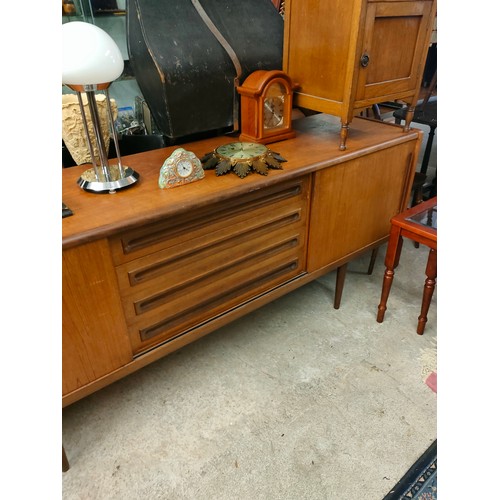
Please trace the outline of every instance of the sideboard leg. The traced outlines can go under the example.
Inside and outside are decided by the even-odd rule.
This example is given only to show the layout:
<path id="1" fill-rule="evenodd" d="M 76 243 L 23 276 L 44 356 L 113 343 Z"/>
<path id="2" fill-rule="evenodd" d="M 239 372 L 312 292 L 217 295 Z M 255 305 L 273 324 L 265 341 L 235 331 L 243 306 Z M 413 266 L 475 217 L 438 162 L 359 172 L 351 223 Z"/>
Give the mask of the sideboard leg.
<path id="1" fill-rule="evenodd" d="M 336 283 L 334 301 L 334 308 L 339 309 L 341 301 L 344 284 L 346 275 L 347 267 L 347 263 L 342 265 L 337 268 L 336 277 Z"/>
<path id="2" fill-rule="evenodd" d="M 376 263 L 377 255 L 378 255 L 379 247 L 377 247 L 372 250 L 372 251 L 369 265 L 367 273 L 368 275 L 372 275 L 375 263 Z"/>
<path id="3" fill-rule="evenodd" d="M 65 450 L 63 445 L 62 450 L 62 472 L 66 472 L 68 471 L 70 467 L 69 462 L 66 455 Z"/>

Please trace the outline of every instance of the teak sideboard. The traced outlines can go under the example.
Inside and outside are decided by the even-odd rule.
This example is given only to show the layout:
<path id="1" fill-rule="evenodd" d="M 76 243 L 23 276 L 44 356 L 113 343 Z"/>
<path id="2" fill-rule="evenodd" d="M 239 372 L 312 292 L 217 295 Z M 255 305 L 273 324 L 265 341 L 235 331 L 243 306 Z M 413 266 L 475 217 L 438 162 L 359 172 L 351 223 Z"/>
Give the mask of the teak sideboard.
<path id="1" fill-rule="evenodd" d="M 253 173 L 242 179 L 231 173 L 217 178 L 213 170 L 205 171 L 205 178 L 187 185 L 163 190 L 157 187 L 160 167 L 176 146 L 124 157 L 122 162 L 140 173 L 140 182 L 114 194 L 96 194 L 83 191 L 76 182 L 85 165 L 62 170 L 62 200 L 75 214 L 62 220 L 63 273 L 62 302 L 63 407 L 70 404 L 164 356 L 347 262 L 358 255 L 385 242 L 389 234 L 391 217 L 401 212 L 408 203 L 422 135 L 417 129 L 404 132 L 400 126 L 359 118 L 353 120 L 349 151 L 339 151 L 340 121 L 331 115 L 317 114 L 293 122 L 297 137 L 269 145 L 287 160 L 282 170 L 271 170 L 267 176 Z M 236 141 L 233 137 L 223 136 L 182 145 L 200 157 L 222 144 Z"/>

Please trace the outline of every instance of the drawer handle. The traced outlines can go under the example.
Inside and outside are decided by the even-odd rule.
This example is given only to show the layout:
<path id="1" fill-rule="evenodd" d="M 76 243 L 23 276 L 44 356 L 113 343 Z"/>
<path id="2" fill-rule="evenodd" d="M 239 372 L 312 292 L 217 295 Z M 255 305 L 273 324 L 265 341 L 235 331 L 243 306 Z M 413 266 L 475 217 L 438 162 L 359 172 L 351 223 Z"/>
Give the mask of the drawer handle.
<path id="1" fill-rule="evenodd" d="M 360 61 L 361 66 L 365 68 L 366 67 L 368 66 L 369 62 L 370 59 L 368 53 L 367 55 L 366 53 L 362 55 Z"/>

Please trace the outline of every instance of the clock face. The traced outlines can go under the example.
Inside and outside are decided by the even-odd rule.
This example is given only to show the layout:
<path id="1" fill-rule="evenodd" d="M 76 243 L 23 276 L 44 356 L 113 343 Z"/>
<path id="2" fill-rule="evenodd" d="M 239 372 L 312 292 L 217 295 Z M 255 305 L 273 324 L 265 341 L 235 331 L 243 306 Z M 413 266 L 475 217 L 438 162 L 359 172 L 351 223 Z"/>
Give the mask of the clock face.
<path id="1" fill-rule="evenodd" d="M 193 167 L 192 163 L 188 160 L 184 159 L 181 159 L 177 164 L 177 173 L 178 173 L 180 177 L 185 178 L 191 175 L 193 171 Z"/>
<path id="2" fill-rule="evenodd" d="M 260 156 L 266 154 L 267 150 L 266 146 L 262 144 L 243 142 L 236 142 L 220 146 L 216 149 L 216 153 L 221 156 L 235 160 L 249 160 Z"/>
<path id="3" fill-rule="evenodd" d="M 282 83 L 277 82 L 273 82 L 267 90 L 263 100 L 263 125 L 266 130 L 279 128 L 285 126 L 285 104 L 286 90 Z"/>

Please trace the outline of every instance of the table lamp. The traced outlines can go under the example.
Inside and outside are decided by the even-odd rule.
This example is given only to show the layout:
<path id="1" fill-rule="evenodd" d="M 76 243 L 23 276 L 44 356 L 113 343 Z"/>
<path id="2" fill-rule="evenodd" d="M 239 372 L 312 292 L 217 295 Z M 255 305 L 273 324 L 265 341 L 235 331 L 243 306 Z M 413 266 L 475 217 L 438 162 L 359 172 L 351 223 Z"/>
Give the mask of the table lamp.
<path id="1" fill-rule="evenodd" d="M 124 67 L 124 62 L 119 48 L 113 39 L 102 29 L 92 24 L 77 21 L 63 24 L 63 50 L 62 83 L 77 93 L 85 136 L 93 167 L 85 171 L 77 181 L 82 189 L 93 192 L 103 192 L 114 193 L 118 189 L 127 187 L 138 181 L 140 175 L 130 168 L 122 165 L 119 149 L 118 138 L 114 123 L 108 90 L 112 82 L 120 76 Z M 109 165 L 95 96 L 95 91 L 104 91 L 106 98 L 110 126 L 116 150 L 118 165 Z M 89 127 L 82 98 L 82 93 L 86 94 L 88 103 L 89 113 L 93 131 Z M 97 155 L 94 149 L 93 142 L 97 145 Z"/>

